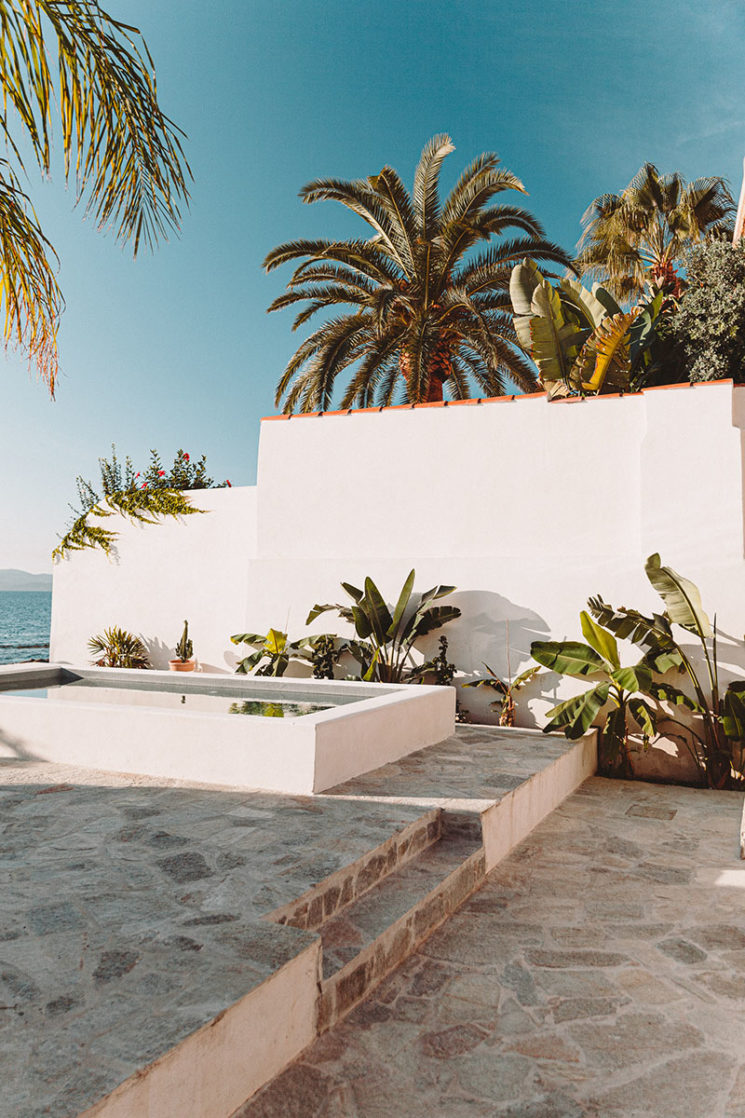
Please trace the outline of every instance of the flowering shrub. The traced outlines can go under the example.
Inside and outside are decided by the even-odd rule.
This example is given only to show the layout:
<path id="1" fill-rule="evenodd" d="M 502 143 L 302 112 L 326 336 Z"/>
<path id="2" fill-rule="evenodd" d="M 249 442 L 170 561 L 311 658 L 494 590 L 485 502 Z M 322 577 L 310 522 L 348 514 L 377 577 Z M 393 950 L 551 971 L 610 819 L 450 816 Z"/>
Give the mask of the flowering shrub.
<path id="1" fill-rule="evenodd" d="M 151 450 L 149 466 L 143 471 L 136 471 L 130 457 L 120 461 L 113 445 L 111 459 L 100 458 L 100 492 L 87 480 L 78 475 L 76 483 L 80 508 L 73 509 L 74 518 L 52 555 L 59 559 L 71 551 L 99 547 L 109 555 L 118 534 L 100 524 L 92 523 L 89 518 L 105 518 L 117 513 L 143 523 L 157 523 L 159 517 L 190 515 L 204 511 L 193 507 L 184 491 L 232 486 L 229 481 L 218 483 L 207 474 L 205 455 L 193 462 L 189 453 L 179 448 L 170 468 L 164 468 L 157 450 Z"/>

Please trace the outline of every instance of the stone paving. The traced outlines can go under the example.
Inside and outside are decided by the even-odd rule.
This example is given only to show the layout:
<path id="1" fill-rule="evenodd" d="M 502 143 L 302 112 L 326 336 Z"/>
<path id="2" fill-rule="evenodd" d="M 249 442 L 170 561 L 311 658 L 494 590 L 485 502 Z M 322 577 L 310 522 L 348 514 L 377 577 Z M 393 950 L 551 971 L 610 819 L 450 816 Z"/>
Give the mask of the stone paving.
<path id="1" fill-rule="evenodd" d="M 466 728 L 445 741 L 324 796 L 296 797 L 97 772 L 31 760 L 0 760 L 0 1073 L 2 1118 L 71 1118 L 243 996 L 314 938 L 312 932 L 260 922 L 262 917 L 295 901 L 312 886 L 354 862 L 440 805 L 478 813 L 567 750 L 567 743 L 535 733 L 512 735 L 490 728 Z"/>
<path id="2" fill-rule="evenodd" d="M 442 742 L 404 757 L 326 791 L 323 796 L 444 808 L 453 813 L 483 811 L 525 782 L 538 771 L 551 765 L 575 744 L 557 735 L 547 735 L 535 730 L 519 730 L 480 726 L 464 726 L 457 729 L 456 734 Z"/>
<path id="3" fill-rule="evenodd" d="M 0 1114 L 5 1118 L 68 1117 L 79 1112 L 237 1000 L 315 938 L 314 933 L 257 922 L 262 914 L 301 895 L 308 887 L 357 858 L 421 816 L 419 808 L 396 804 L 335 802 L 211 788 L 100 773 L 37 762 L 0 762 Z"/>
<path id="4" fill-rule="evenodd" d="M 237 1112 L 236 1118 L 477 1118 L 744 1118 L 745 1102 L 745 866 L 737 856 L 742 795 L 596 779 L 589 781 L 491 873 L 484 887 L 343 1023 L 319 1039 L 298 1062 Z"/>

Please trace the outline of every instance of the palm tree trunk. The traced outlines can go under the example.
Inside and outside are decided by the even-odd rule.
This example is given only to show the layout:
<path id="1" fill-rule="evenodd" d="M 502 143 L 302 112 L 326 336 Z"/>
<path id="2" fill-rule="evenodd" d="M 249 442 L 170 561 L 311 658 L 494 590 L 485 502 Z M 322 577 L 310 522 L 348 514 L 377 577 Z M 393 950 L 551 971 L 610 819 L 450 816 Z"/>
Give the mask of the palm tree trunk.
<path id="1" fill-rule="evenodd" d="M 427 395 L 422 399 L 411 400 L 412 403 L 439 402 L 443 400 L 443 384 L 450 376 L 452 371 L 450 349 L 447 342 L 441 342 L 437 346 L 429 362 Z M 412 369 L 412 361 L 411 356 L 406 350 L 402 349 L 399 355 L 399 368 L 401 374 L 408 386 Z"/>

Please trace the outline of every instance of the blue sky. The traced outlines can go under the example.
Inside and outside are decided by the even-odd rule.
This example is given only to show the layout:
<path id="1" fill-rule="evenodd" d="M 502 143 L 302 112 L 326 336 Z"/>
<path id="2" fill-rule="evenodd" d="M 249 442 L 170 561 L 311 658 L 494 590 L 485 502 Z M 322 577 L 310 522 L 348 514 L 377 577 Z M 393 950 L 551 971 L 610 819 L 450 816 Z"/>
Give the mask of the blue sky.
<path id="1" fill-rule="evenodd" d="M 745 4 L 718 0 L 713 4 L 592 0 L 175 0 L 106 0 L 113 15 L 142 28 L 154 56 L 163 106 L 188 135 L 187 152 L 196 180 L 181 236 L 136 261 L 83 218 L 57 172 L 51 183 L 29 182 L 42 224 L 61 257 L 60 278 L 67 304 L 60 341 L 63 372 L 54 404 L 18 357 L 0 357 L 0 467 L 0 567 L 50 570 L 49 554 L 66 522 L 76 474 L 97 478 L 97 460 L 112 444 L 141 463 L 152 446 L 169 459 L 178 447 L 207 455 L 212 474 L 241 485 L 254 483 L 259 418 L 274 411 L 274 385 L 299 339 L 290 330 L 291 311 L 267 316 L 266 307 L 284 286 L 284 272 L 263 275 L 260 262 L 273 245 L 296 236 L 350 235 L 355 223 L 334 203 L 304 207 L 297 190 L 315 176 L 364 177 L 390 162 L 409 183 L 422 145 L 435 132 L 449 132 L 457 146 L 442 177 L 447 189 L 465 164 L 483 150 L 494 150 L 530 191 L 525 204 L 543 221 L 549 237 L 572 249 L 579 235 L 581 213 L 597 194 L 622 188 L 645 160 L 688 177 L 723 173 L 739 191 L 745 145 L 742 69 L 745 55 Z"/>

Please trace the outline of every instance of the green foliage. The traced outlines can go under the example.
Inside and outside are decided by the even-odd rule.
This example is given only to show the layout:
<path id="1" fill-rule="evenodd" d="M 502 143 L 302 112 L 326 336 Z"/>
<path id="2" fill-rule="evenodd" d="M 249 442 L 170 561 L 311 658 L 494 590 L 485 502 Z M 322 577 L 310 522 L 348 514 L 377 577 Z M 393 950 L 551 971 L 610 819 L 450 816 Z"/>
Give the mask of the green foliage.
<path id="1" fill-rule="evenodd" d="M 540 672 L 540 667 L 532 667 L 521 673 L 513 680 L 502 680 L 487 663 L 483 663 L 488 675 L 467 682 L 463 686 L 469 688 L 486 688 L 496 692 L 498 697 L 494 702 L 490 703 L 490 708 L 498 712 L 498 724 L 502 726 L 514 726 L 515 722 L 516 706 L 514 696 Z"/>
<path id="2" fill-rule="evenodd" d="M 364 591 L 348 583 L 341 584 L 353 604 L 316 604 L 307 616 L 307 625 L 323 612 L 334 610 L 355 628 L 355 638 L 346 642 L 345 649 L 360 663 L 361 679 L 368 681 L 399 683 L 415 677 L 417 670 L 411 661 L 412 653 L 418 641 L 460 615 L 460 610 L 453 606 L 432 604 L 455 591 L 453 586 L 437 586 L 421 595 L 417 604 L 411 604 L 415 573 L 412 568 L 391 612 L 372 578 L 365 578 Z"/>
<path id="3" fill-rule="evenodd" d="M 731 378 L 737 383 L 745 383 L 745 239 L 740 239 L 736 245 L 723 241 L 711 241 L 698 245 L 690 251 L 686 260 L 688 283 L 672 321 L 673 335 L 681 350 L 684 375 L 692 382 Z"/>
<path id="4" fill-rule="evenodd" d="M 298 328 L 319 312 L 325 320 L 296 350 L 278 384 L 276 399 L 286 412 L 328 410 L 338 377 L 350 372 L 340 407 L 386 405 L 399 398 L 412 403 L 442 399 L 444 383 L 454 399 L 468 397 L 474 386 L 479 395 L 503 395 L 510 379 L 525 391 L 535 387 L 535 377 L 517 345 L 509 313 L 508 283 L 512 263 L 526 255 L 567 265 L 570 259 L 560 247 L 546 240 L 542 227 L 528 211 L 514 204 L 493 204 L 504 191 L 526 192 L 518 177 L 503 169 L 495 153 L 479 155 L 463 172 L 447 199 L 440 198 L 439 179 L 442 162 L 455 149 L 448 135 L 438 135 L 423 148 L 411 193 L 390 165 L 369 178 L 350 181 L 324 179 L 307 184 L 300 193 L 306 203 L 331 200 L 341 203 L 373 231 L 369 240 L 304 239 L 280 245 L 265 258 L 267 271 L 300 259 L 284 293 L 272 302 L 269 311 L 301 305 L 292 328 Z"/>
<path id="5" fill-rule="evenodd" d="M 344 644 L 339 642 L 336 636 L 329 634 L 320 634 L 320 635 L 309 638 L 310 660 L 313 669 L 312 673 L 314 678 L 334 680 L 335 676 L 335 667 L 345 648 Z"/>
<path id="6" fill-rule="evenodd" d="M 619 300 L 638 300 L 651 284 L 676 297 L 683 285 L 676 269 L 681 265 L 686 248 L 708 236 L 732 235 L 732 223 L 736 208 L 724 179 L 717 177 L 700 178 L 688 184 L 678 172 L 662 175 L 651 163 L 645 163 L 621 194 L 604 194 L 593 201 L 582 218 L 584 230 L 575 264 L 581 274 L 596 277 Z"/>
<path id="7" fill-rule="evenodd" d="M 300 660 L 307 663 L 311 657 L 313 638 L 302 638 L 298 641 L 290 642 L 286 633 L 273 628 L 266 634 L 252 633 L 235 634 L 229 638 L 233 644 L 247 644 L 255 650 L 237 663 L 236 672 L 240 674 L 248 674 L 252 672 L 258 676 L 269 676 L 278 677 L 283 676 L 291 660 Z"/>
<path id="8" fill-rule="evenodd" d="M 608 292 L 596 285 L 589 291 L 574 279 L 562 278 L 555 286 L 541 274 L 533 261 L 526 259 L 513 268 L 510 281 L 510 291 L 516 335 L 522 346 L 538 367 L 541 381 L 552 397 L 628 389 L 631 367 L 627 334 L 638 312 L 624 314 Z"/>
<path id="9" fill-rule="evenodd" d="M 438 644 L 438 652 L 429 660 L 422 664 L 412 672 L 410 678 L 415 679 L 426 680 L 437 686 L 451 686 L 457 670 L 455 664 L 448 660 L 448 639 L 444 634 L 439 637 Z"/>
<path id="10" fill-rule="evenodd" d="M 98 3 L 85 0 L 0 0 L 0 79 L 4 99 L 2 123 L 8 158 L 0 158 L 0 300 L 4 306 L 4 342 L 19 344 L 53 392 L 58 367 L 57 332 L 63 300 L 55 275 L 56 254 L 41 230 L 30 200 L 18 185 L 28 174 L 24 161 L 30 156 L 45 179 L 51 174 L 55 129 L 65 177 L 100 229 L 114 229 L 119 239 L 132 243 L 135 256 L 141 246 L 152 247 L 171 230 L 179 227 L 181 205 L 188 199 L 187 183 L 190 173 L 180 144 L 181 132 L 165 115 L 158 100 L 153 60 L 138 30 L 110 16 Z"/>
<path id="11" fill-rule="evenodd" d="M 149 654 L 141 639 L 117 626 L 113 626 L 104 630 L 103 634 L 96 635 L 88 641 L 88 647 L 96 665 L 100 667 L 146 669 L 151 667 Z"/>
<path id="12" fill-rule="evenodd" d="M 599 767 L 604 773 L 625 776 L 634 776 L 628 745 L 629 732 L 636 726 L 646 739 L 655 732 L 655 710 L 635 694 L 640 691 L 647 691 L 652 681 L 652 672 L 645 658 L 632 667 L 621 667 L 617 642 L 611 630 L 595 622 L 585 610 L 580 613 L 581 625 L 587 644 L 575 641 L 553 642 L 535 641 L 531 646 L 531 655 L 541 665 L 553 671 L 577 677 L 595 676 L 603 678 L 588 690 L 557 705 L 548 712 L 549 720 L 543 732 L 562 730 L 570 740 L 582 737 L 605 711 L 599 742 Z"/>
<path id="13" fill-rule="evenodd" d="M 59 559 L 73 551 L 98 547 L 110 556 L 118 533 L 90 521 L 119 513 L 134 522 L 154 524 L 162 517 L 176 518 L 204 512 L 193 506 L 182 492 L 230 486 L 230 482 L 216 483 L 207 475 L 205 455 L 193 463 L 188 452 L 178 449 L 170 469 L 163 468 L 157 450 L 150 451 L 150 462 L 145 472 L 136 471 L 129 456 L 121 462 L 113 445 L 111 458 L 99 458 L 100 481 L 98 486 L 80 476 L 75 480 L 80 508 L 74 510 L 74 519 L 52 554 L 53 559 Z"/>
<path id="14" fill-rule="evenodd" d="M 184 663 L 188 662 L 193 657 L 193 643 L 188 634 L 188 621 L 184 620 L 184 629 L 181 637 L 175 648 L 177 658 Z"/>
<path id="15" fill-rule="evenodd" d="M 712 624 L 703 607 L 698 587 L 669 567 L 662 565 L 659 554 L 647 558 L 645 569 L 649 581 L 662 598 L 665 608 L 662 614 L 644 615 L 635 610 L 623 608 L 616 610 L 599 598 L 589 598 L 589 609 L 602 625 L 620 638 L 632 641 L 646 651 L 642 662 L 654 676 L 673 671 L 686 675 L 692 695 L 664 680 L 640 678 L 638 689 L 658 702 L 689 713 L 688 721 L 679 724 L 684 731 L 684 742 L 691 738 L 693 755 L 708 786 L 716 788 L 739 785 L 743 778 L 744 722 L 740 716 L 745 683 L 731 682 L 722 695 L 719 679 L 716 623 Z M 672 628 L 676 625 L 697 638 L 701 652 L 700 662 L 696 662 L 676 639 Z M 677 723 L 676 717 L 666 715 L 666 721 Z"/>

